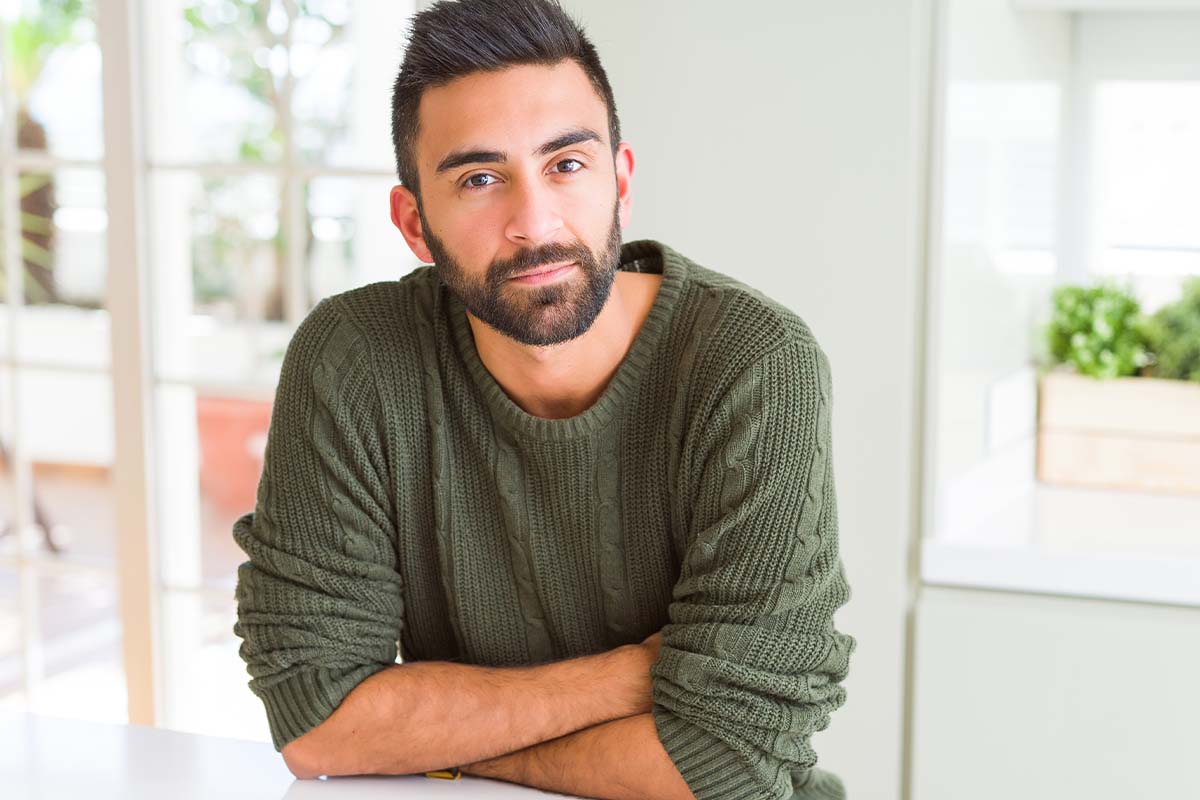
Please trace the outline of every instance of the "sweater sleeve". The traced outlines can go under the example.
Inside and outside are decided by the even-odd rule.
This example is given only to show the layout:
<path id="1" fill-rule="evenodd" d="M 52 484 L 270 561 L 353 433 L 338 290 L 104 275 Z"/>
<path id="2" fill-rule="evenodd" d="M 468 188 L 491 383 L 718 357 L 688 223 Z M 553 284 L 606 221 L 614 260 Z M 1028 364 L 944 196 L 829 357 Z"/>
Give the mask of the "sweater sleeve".
<path id="1" fill-rule="evenodd" d="M 326 298 L 303 320 L 287 346 L 277 387 L 254 511 L 235 520 L 232 536 L 249 558 L 237 568 L 235 634 L 243 639 L 239 652 L 251 677 L 248 688 L 263 701 L 276 751 L 324 721 L 359 682 L 395 662 L 402 620 L 402 596 L 378 396 L 366 343 L 356 327 Z"/>
<path id="2" fill-rule="evenodd" d="M 652 668 L 652 713 L 659 739 L 697 799 L 787 798 L 807 798 L 843 798 L 846 792 L 837 776 L 818 768 L 809 737 L 828 726 L 831 713 L 845 702 L 842 685 L 856 640 L 834 629 L 833 613 L 849 599 L 849 588 L 839 554 L 830 438 L 831 375 L 827 357 L 815 342 L 788 341 L 748 367 L 719 404 L 692 455 L 698 482 L 693 518 L 662 637 L 659 659 Z"/>

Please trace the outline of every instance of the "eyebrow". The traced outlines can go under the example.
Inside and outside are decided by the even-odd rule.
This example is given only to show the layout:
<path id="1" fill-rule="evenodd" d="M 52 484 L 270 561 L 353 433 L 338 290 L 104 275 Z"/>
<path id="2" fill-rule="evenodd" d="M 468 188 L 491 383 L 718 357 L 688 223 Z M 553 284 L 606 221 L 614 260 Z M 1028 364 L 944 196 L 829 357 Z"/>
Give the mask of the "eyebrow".
<path id="1" fill-rule="evenodd" d="M 440 174 L 464 165 L 474 163 L 507 163 L 507 153 L 503 151 L 476 149 L 452 151 L 438 163 L 435 174 Z M 602 139 L 595 131 L 585 127 L 571 129 L 544 143 L 533 151 L 533 156 L 544 156 L 569 146 L 583 142 L 592 141 L 602 144 Z"/>

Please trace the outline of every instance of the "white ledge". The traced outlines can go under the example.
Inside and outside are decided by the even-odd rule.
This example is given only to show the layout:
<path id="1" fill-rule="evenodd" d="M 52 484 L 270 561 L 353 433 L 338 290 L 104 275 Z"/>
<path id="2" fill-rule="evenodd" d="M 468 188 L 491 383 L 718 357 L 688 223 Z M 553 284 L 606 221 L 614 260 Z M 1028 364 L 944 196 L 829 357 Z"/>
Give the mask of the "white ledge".
<path id="1" fill-rule="evenodd" d="M 1054 552 L 1035 546 L 988 546 L 980 544 L 958 544 L 929 540 L 922 547 L 922 581 L 930 585 L 982 588 L 1116 600 L 1159 603 L 1200 607 L 1200 559 L 1110 552 Z"/>
<path id="2" fill-rule="evenodd" d="M 1012 0 L 1013 7 L 1019 10 L 1038 10 L 1084 12 L 1158 12 L 1181 11 L 1200 11 L 1200 0 Z"/>

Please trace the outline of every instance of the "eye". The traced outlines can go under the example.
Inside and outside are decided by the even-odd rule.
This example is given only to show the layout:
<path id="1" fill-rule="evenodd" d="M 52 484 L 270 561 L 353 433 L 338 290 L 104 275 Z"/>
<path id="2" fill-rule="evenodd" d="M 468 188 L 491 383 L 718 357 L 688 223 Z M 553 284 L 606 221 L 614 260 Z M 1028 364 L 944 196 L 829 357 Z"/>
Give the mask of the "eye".
<path id="1" fill-rule="evenodd" d="M 584 167 L 583 163 L 577 159 L 571 158 L 567 158 L 557 162 L 556 166 L 572 163 L 577 164 L 579 168 L 575 169 L 566 170 L 567 173 L 571 173 L 581 171 Z"/>
<path id="2" fill-rule="evenodd" d="M 462 186 L 469 191 L 475 191 L 488 187 L 491 183 L 474 183 L 475 179 L 480 178 L 493 178 L 495 177 L 487 173 L 476 173 L 469 176 L 462 182 Z"/>

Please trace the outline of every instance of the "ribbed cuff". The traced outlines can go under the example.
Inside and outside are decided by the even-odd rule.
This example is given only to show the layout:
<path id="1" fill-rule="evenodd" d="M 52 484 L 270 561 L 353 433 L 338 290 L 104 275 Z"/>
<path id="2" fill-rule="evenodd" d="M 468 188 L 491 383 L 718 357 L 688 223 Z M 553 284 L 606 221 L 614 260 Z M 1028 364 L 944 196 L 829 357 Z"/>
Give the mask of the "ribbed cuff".
<path id="1" fill-rule="evenodd" d="M 274 746 L 278 752 L 286 744 L 314 728 L 330 716 L 354 687 L 371 675 L 385 668 L 382 664 L 367 664 L 346 672 L 335 672 L 325 668 L 318 668 L 296 673 L 284 680 L 257 692 L 265 707 Z"/>
<path id="2" fill-rule="evenodd" d="M 744 757 L 718 737 L 680 717 L 656 702 L 652 707 L 652 714 L 659 739 L 697 800 L 763 800 L 771 796 L 757 784 Z"/>
<path id="3" fill-rule="evenodd" d="M 797 785 L 791 800 L 846 800 L 846 790 L 840 778 L 833 773 L 813 767 L 807 773 L 804 780 Z"/>

